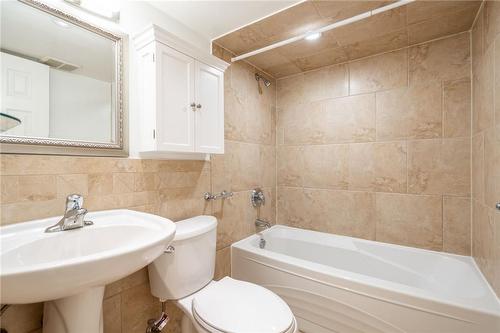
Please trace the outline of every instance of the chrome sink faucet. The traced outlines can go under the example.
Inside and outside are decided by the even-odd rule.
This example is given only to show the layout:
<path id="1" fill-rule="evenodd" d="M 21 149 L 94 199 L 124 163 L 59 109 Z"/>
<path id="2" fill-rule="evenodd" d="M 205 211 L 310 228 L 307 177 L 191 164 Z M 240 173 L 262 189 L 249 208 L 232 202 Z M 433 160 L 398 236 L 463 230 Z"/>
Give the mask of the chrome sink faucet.
<path id="1" fill-rule="evenodd" d="M 46 233 L 55 232 L 69 230 L 83 227 L 91 224 L 92 226 L 93 222 L 84 220 L 85 216 L 87 213 L 87 209 L 83 208 L 83 197 L 78 194 L 71 194 L 66 199 L 66 206 L 65 213 L 61 220 L 57 223 L 45 229 Z"/>

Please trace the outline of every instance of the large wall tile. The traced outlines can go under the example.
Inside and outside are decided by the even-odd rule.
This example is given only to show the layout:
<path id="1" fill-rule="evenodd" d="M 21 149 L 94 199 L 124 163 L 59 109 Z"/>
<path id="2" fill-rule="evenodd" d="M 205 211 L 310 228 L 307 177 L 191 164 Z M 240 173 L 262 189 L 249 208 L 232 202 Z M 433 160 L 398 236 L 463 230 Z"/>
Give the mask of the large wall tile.
<path id="1" fill-rule="evenodd" d="M 470 137 L 471 117 L 471 83 L 469 77 L 455 81 L 447 81 L 443 83 L 443 137 Z"/>
<path id="2" fill-rule="evenodd" d="M 37 219 L 61 215 L 64 213 L 64 200 L 58 199 L 52 199 L 54 200 L 40 201 L 27 201 L 3 204 L 2 204 L 0 212 L 1 219 L 1 224 L 4 225 L 18 222 L 22 222 Z"/>
<path id="3" fill-rule="evenodd" d="M 321 188 L 340 189 L 347 189 L 348 185 L 348 158 L 349 146 L 345 144 L 339 144 L 335 145 L 305 146 L 301 150 L 301 155 L 295 162 L 300 166 L 301 160 L 303 169 L 301 170 L 302 184 L 305 187 Z M 282 185 L 289 185 L 293 186 L 295 184 L 279 184 Z M 292 163 L 295 161 L 290 161 Z"/>
<path id="4" fill-rule="evenodd" d="M 498 296 L 500 293 L 500 212 L 496 211 L 494 214 L 494 222 L 495 228 L 494 232 L 495 236 L 495 248 L 494 275 L 494 279 L 492 283 L 492 285 Z"/>
<path id="5" fill-rule="evenodd" d="M 441 2 L 425 1 L 423 4 L 428 4 L 435 7 L 421 14 L 428 15 L 425 19 L 415 24 L 408 25 L 409 44 L 413 45 L 442 37 L 444 35 L 449 36 L 469 30 L 471 22 L 475 15 L 477 8 L 477 4 L 473 1 L 461 2 L 461 10 L 454 10 L 436 11 L 436 5 L 449 3 L 453 6 L 457 5 L 452 1 L 439 1 Z M 429 17 L 430 10 L 433 15 Z M 435 16 L 436 12 L 441 13 Z M 466 6 L 466 4 L 470 4 L 472 6 Z M 422 7 L 422 3 L 418 4 Z"/>
<path id="6" fill-rule="evenodd" d="M 153 191 L 158 189 L 159 187 L 159 177 L 157 172 L 144 172 L 142 173 L 136 173 L 134 179 L 134 190 L 138 192 L 143 191 Z"/>
<path id="7" fill-rule="evenodd" d="M 500 127 L 496 127 L 494 126 L 485 131 L 484 136 L 484 203 L 490 207 L 494 207 L 497 202 L 500 202 Z"/>
<path id="8" fill-rule="evenodd" d="M 343 26 L 333 30 L 330 33 L 332 38 L 337 41 L 342 45 L 357 44 L 363 44 L 371 40 L 376 40 L 380 41 L 380 37 L 391 32 L 405 29 L 407 25 L 407 10 L 404 6 L 391 11 L 378 14 L 357 22 L 352 23 L 347 26 Z M 397 44 L 382 50 L 375 48 L 371 54 L 381 53 L 383 51 L 398 49 L 407 45 L 407 43 L 402 44 Z M 368 2 L 368 6 L 374 4 L 374 2 Z"/>
<path id="9" fill-rule="evenodd" d="M 344 46 L 345 51 L 349 59 L 352 60 L 363 58 L 369 56 L 386 52 L 392 50 L 400 49 L 408 45 L 408 29 L 406 28 L 399 29 L 387 32 L 389 30 L 383 29 L 388 33 L 381 34 L 379 32 L 372 36 L 365 34 L 364 39 L 360 42 L 356 42 L 352 40 L 348 44 Z M 350 34 L 346 34 L 345 37 L 350 39 Z"/>
<path id="10" fill-rule="evenodd" d="M 408 192 L 422 194 L 447 194 L 465 196 L 470 195 L 470 140 L 465 138 L 451 139 L 420 140 L 408 142 Z"/>
<path id="11" fill-rule="evenodd" d="M 479 64 L 479 60 L 480 60 L 484 52 L 484 10 L 482 10 L 477 14 L 477 19 L 471 31 L 471 42 L 472 64 L 472 70 L 473 74 L 477 72 Z"/>
<path id="12" fill-rule="evenodd" d="M 149 283 L 147 283 L 125 290 L 121 295 L 121 307 L 122 333 L 143 333 L 147 324 L 147 319 L 156 318 L 159 316 L 161 309 L 160 304 L 157 299 L 153 296 L 151 294 Z"/>
<path id="13" fill-rule="evenodd" d="M 69 195 L 74 193 L 79 194 L 85 196 L 88 194 L 88 178 L 87 174 L 69 174 L 65 175 L 58 175 L 56 180 L 57 182 L 57 193 L 58 197 L 65 197 Z"/>
<path id="14" fill-rule="evenodd" d="M 472 226 L 472 254 L 478 265 L 488 281 L 494 281 L 495 269 L 494 262 L 495 264 L 495 225 L 493 209 L 487 207 L 476 200 L 473 200 L 472 205 L 472 217 L 473 221 Z"/>
<path id="15" fill-rule="evenodd" d="M 366 142 L 375 140 L 375 97 L 372 93 L 363 95 L 344 97 L 317 102 L 302 104 L 280 110 L 278 127 L 283 129 L 284 133 L 283 144 L 321 144 L 351 142 Z"/>
<path id="16" fill-rule="evenodd" d="M 293 76 L 278 80 L 277 83 L 277 107 L 281 109 L 286 109 L 308 101 L 307 96 L 305 96 L 304 85 L 304 74 L 299 74 Z"/>
<path id="17" fill-rule="evenodd" d="M 443 251 L 464 255 L 471 255 L 471 226 L 470 222 L 471 206 L 471 199 L 469 198 L 443 196 Z"/>
<path id="18" fill-rule="evenodd" d="M 407 85 L 407 70 L 408 66 L 407 59 L 407 49 L 399 51 L 396 51 L 372 57 L 349 63 L 350 79 L 350 95 L 377 91 L 391 89 Z"/>
<path id="19" fill-rule="evenodd" d="M 498 97 L 499 95 L 500 97 L 500 36 L 499 34 L 495 43 L 495 51 L 494 56 L 495 62 L 494 67 L 495 65 L 495 80 L 494 89 L 495 103 L 495 124 L 496 126 L 500 126 L 500 101 Z"/>
<path id="20" fill-rule="evenodd" d="M 269 171 L 273 173 L 274 165 L 273 146 L 269 146 L 229 141 L 225 142 L 225 155 L 212 155 L 212 174 L 213 190 L 219 192 L 223 190 L 234 191 L 242 191 L 257 187 L 271 186 L 275 185 L 273 177 L 269 175 Z"/>
<path id="21" fill-rule="evenodd" d="M 278 223 L 296 227 L 362 238 L 369 239 L 374 239 L 375 233 L 374 215 L 375 203 L 375 194 L 366 192 L 359 192 L 328 190 L 281 187 L 278 190 Z"/>
<path id="22" fill-rule="evenodd" d="M 20 200 L 19 195 L 19 176 L 2 176 L 0 183 L 1 195 L 0 199 L 2 204 L 12 203 Z"/>
<path id="23" fill-rule="evenodd" d="M 348 69 L 346 65 L 342 64 L 328 67 L 303 74 L 303 92 L 305 100 L 311 102 L 330 98 L 334 98 L 348 95 Z M 278 105 L 280 103 L 278 99 Z"/>
<path id="24" fill-rule="evenodd" d="M 355 144 L 349 145 L 349 155 L 348 188 L 351 190 L 364 190 L 382 192 L 392 192 L 405 193 L 407 186 L 407 168 L 406 163 L 407 159 L 406 142 L 389 142 L 385 143 L 377 143 Z"/>
<path id="25" fill-rule="evenodd" d="M 403 139 L 406 138 L 437 138 L 442 136 L 442 91 L 440 82 L 429 81 L 421 84 L 377 93 L 376 129 L 378 141 Z"/>
<path id="26" fill-rule="evenodd" d="M 495 99 L 494 90 L 494 77 L 495 73 L 494 68 L 494 48 L 490 47 L 485 51 L 483 56 L 478 61 L 478 66 L 476 70 L 473 74 L 473 107 L 472 116 L 473 114 L 472 125 L 473 133 L 475 134 L 493 125 L 495 108 L 494 103 Z"/>
<path id="27" fill-rule="evenodd" d="M 487 49 L 490 47 L 500 33 L 500 3 L 497 1 L 485 1 L 484 8 L 483 7 L 484 15 L 484 44 L 485 42 L 484 48 Z"/>
<path id="28" fill-rule="evenodd" d="M 281 109 L 278 116 L 279 122 L 278 126 L 283 129 L 283 144 L 322 144 L 333 141 L 331 138 L 332 133 L 330 130 L 328 115 L 326 111 L 326 101 L 318 101 L 320 102 L 300 103 L 296 105 Z"/>
<path id="29" fill-rule="evenodd" d="M 108 173 L 93 173 L 88 175 L 88 187 L 89 195 L 97 195 L 95 196 L 111 194 L 113 191 L 113 179 L 112 174 Z"/>
<path id="30" fill-rule="evenodd" d="M 471 195 L 473 199 L 483 202 L 484 198 L 484 186 L 485 182 L 484 173 L 484 138 L 483 133 L 472 136 L 471 155 Z"/>
<path id="31" fill-rule="evenodd" d="M 216 280 L 220 280 L 222 278 L 226 276 L 231 276 L 231 247 L 229 246 L 224 248 L 217 251 L 216 256 L 216 267 L 214 275 L 214 279 Z"/>
<path id="32" fill-rule="evenodd" d="M 303 186 L 304 161 L 304 150 L 302 146 L 278 146 L 277 151 L 277 179 L 278 185 L 291 186 Z"/>
<path id="33" fill-rule="evenodd" d="M 57 188 L 56 177 L 52 175 L 31 175 L 33 176 L 19 177 L 18 184 L 18 197 L 19 201 L 43 201 L 55 199 L 57 195 Z"/>
<path id="34" fill-rule="evenodd" d="M 128 289 L 144 284 L 148 282 L 148 272 L 147 268 L 143 268 L 136 272 L 135 272 L 128 276 L 112 283 L 107 285 L 105 289 L 104 298 L 112 297 Z"/>
<path id="35" fill-rule="evenodd" d="M 379 241 L 424 248 L 434 250 L 442 250 L 443 241 L 442 228 L 442 200 L 441 196 L 428 196 L 376 193 L 376 240 Z"/>
<path id="36" fill-rule="evenodd" d="M 121 309 L 121 296 L 119 294 L 109 298 L 105 298 L 103 301 L 103 327 L 104 332 L 109 333 L 122 333 Z"/>
<path id="37" fill-rule="evenodd" d="M 352 96 L 329 100 L 326 104 L 325 108 L 326 117 L 325 121 L 327 126 L 326 133 L 326 143 L 351 142 L 360 142 L 375 141 L 375 94 L 366 94 L 364 95 Z"/>
<path id="38" fill-rule="evenodd" d="M 470 49 L 469 45 L 470 41 L 469 34 L 470 33 L 466 32 L 459 35 L 415 46 L 409 49 L 409 81 L 410 85 L 423 83 L 432 80 L 445 81 L 458 79 L 470 76 Z"/>

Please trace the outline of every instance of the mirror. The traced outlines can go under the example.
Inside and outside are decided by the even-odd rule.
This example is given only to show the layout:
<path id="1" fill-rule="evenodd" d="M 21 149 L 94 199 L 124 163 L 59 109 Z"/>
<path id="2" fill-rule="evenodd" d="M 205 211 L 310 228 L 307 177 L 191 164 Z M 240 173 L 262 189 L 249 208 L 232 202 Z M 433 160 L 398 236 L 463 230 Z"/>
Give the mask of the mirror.
<path id="1" fill-rule="evenodd" d="M 105 149 L 123 150 L 122 128 L 123 124 L 122 91 L 122 42 L 121 38 L 36 1 L 30 0 L 1 1 L 1 27 L 0 50 L 1 80 L 0 141 L 2 145 L 2 152 L 17 152 L 16 145 L 36 145 L 35 153 L 48 153 L 39 146 L 64 147 L 75 147 Z"/>

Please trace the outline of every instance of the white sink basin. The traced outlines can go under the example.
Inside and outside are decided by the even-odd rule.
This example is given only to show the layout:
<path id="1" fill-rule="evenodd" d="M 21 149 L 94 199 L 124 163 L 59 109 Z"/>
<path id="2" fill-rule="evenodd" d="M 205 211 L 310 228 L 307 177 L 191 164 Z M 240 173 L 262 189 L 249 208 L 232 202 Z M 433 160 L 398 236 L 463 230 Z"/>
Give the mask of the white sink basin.
<path id="1" fill-rule="evenodd" d="M 144 267 L 157 258 L 171 242 L 175 234 L 175 224 L 170 220 L 149 214 L 126 210 L 111 210 L 86 214 L 86 220 L 94 221 L 93 225 L 71 230 L 45 234 L 44 229 L 58 222 L 60 217 L 39 220 L 7 226 L 0 228 L 1 264 L 0 276 L 2 288 L 0 304 L 30 303 L 54 300 L 63 298 L 76 300 L 80 306 L 79 295 L 91 293 L 91 298 L 100 298 L 101 304 L 104 285 L 124 277 Z M 88 327 L 81 332 L 92 332 Z M 56 312 L 61 312 L 56 304 Z"/>

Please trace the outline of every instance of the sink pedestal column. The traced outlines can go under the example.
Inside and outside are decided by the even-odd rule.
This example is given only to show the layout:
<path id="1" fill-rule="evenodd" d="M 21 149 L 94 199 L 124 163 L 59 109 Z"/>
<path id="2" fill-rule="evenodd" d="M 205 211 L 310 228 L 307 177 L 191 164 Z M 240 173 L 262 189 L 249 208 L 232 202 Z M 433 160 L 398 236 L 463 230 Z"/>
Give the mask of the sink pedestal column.
<path id="1" fill-rule="evenodd" d="M 102 304 L 104 293 L 104 286 L 101 287 L 95 287 L 76 295 L 51 301 L 45 302 L 44 306 L 43 333 L 103 333 Z"/>

